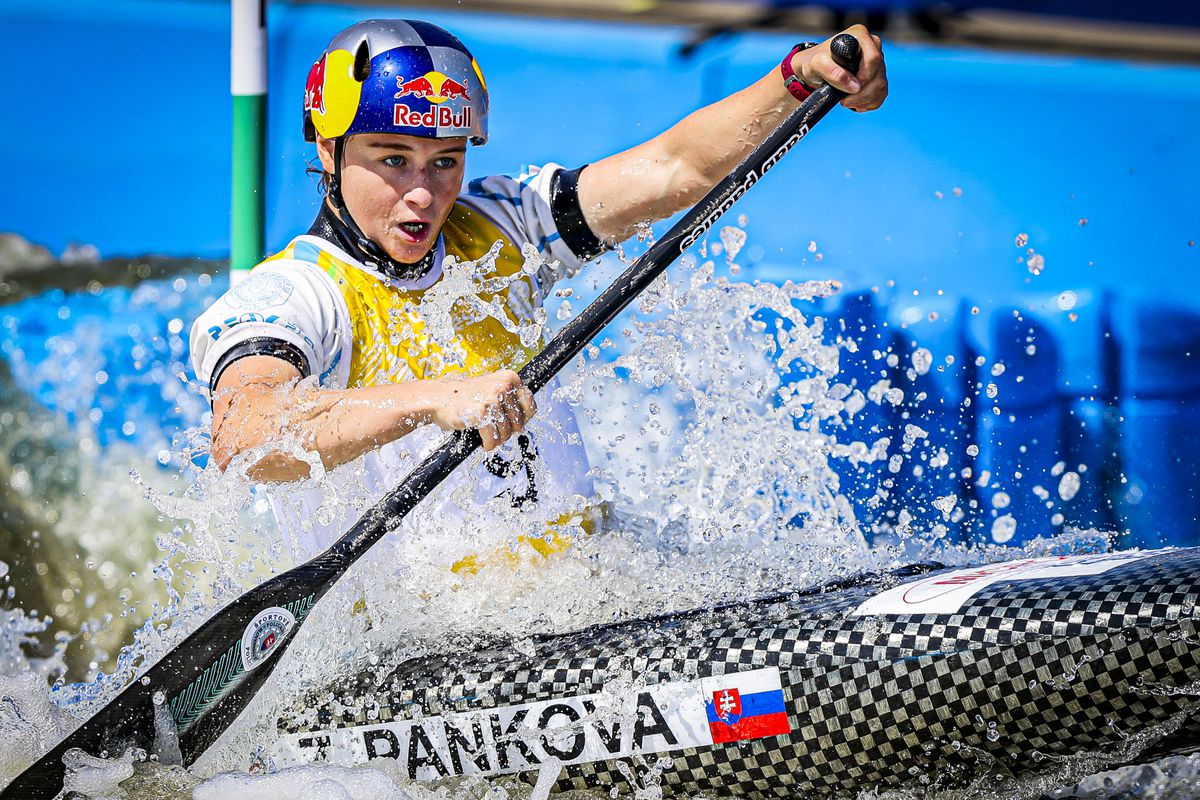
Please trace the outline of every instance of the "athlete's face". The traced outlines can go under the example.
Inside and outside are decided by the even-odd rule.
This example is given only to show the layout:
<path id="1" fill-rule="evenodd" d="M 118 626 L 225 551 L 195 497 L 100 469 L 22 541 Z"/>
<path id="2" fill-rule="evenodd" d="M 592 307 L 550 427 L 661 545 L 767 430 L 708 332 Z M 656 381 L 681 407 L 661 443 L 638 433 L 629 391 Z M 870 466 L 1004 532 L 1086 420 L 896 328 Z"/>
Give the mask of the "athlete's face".
<path id="1" fill-rule="evenodd" d="M 359 134 L 347 139 L 343 155 L 341 191 L 346 207 L 366 236 L 378 244 L 395 260 L 402 263 L 416 263 L 435 245 L 437 233 L 447 218 L 461 189 L 464 173 L 466 137 L 435 139 L 396 134 Z M 332 174 L 334 141 L 318 138 L 318 150 L 323 168 Z"/>

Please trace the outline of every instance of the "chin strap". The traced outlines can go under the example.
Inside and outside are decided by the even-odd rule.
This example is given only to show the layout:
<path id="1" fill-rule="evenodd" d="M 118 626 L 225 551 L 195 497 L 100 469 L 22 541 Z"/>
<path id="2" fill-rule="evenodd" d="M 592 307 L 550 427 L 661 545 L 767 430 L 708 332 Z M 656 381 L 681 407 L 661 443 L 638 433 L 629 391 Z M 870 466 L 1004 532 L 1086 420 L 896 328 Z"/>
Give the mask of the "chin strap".
<path id="1" fill-rule="evenodd" d="M 380 246 L 364 234 L 346 207 L 340 189 L 341 171 L 346 137 L 340 136 L 335 139 L 334 160 L 334 170 L 327 194 L 338 219 L 348 235 L 344 237 L 356 252 L 352 253 L 365 263 L 374 266 L 389 277 L 408 280 L 416 279 L 428 273 L 434 266 L 437 239 L 440 231 L 433 237 L 434 244 L 422 259 L 414 263 L 403 263 L 394 259 Z"/>

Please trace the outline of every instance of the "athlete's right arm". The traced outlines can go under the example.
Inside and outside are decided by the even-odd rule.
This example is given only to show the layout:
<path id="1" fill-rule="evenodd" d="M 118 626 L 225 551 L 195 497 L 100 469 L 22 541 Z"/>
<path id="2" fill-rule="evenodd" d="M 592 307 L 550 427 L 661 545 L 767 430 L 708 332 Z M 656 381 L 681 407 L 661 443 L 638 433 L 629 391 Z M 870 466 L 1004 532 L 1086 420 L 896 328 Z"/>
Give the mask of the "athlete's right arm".
<path id="1" fill-rule="evenodd" d="M 239 455 L 254 452 L 257 456 L 246 472 L 255 481 L 284 482 L 308 477 L 310 464 L 293 453 L 295 447 L 318 455 L 328 470 L 403 436 L 422 425 L 434 423 L 444 430 L 479 429 L 485 451 L 495 449 L 523 429 L 536 410 L 532 394 L 514 371 L 501 371 L 474 378 L 419 380 L 354 389 L 321 389 L 302 382 L 299 370 L 285 359 L 256 354 L 235 360 L 221 374 L 213 396 L 212 454 L 223 471 Z"/>

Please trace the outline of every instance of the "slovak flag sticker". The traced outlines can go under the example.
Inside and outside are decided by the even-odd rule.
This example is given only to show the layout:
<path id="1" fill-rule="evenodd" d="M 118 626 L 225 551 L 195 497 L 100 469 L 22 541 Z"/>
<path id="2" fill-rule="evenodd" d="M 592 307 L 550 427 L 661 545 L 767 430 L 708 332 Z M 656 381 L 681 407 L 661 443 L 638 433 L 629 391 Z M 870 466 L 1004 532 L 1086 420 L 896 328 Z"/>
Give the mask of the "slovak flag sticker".
<path id="1" fill-rule="evenodd" d="M 708 722 L 714 744 L 727 743 L 787 734 L 791 732 L 778 670 L 774 669 L 763 669 L 706 679 L 706 701 Z"/>

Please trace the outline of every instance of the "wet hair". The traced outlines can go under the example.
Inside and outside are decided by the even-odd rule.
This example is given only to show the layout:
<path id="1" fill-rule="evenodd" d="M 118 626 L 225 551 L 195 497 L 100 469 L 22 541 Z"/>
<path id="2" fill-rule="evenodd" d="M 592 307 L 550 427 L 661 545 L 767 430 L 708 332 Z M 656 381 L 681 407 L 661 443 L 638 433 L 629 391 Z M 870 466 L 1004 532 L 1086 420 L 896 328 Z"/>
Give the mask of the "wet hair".
<path id="1" fill-rule="evenodd" d="M 318 191 L 322 196 L 327 195 L 333 175 L 322 168 L 318 159 L 315 155 L 308 163 L 305 170 L 306 174 L 321 176 L 318 185 Z"/>

